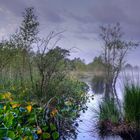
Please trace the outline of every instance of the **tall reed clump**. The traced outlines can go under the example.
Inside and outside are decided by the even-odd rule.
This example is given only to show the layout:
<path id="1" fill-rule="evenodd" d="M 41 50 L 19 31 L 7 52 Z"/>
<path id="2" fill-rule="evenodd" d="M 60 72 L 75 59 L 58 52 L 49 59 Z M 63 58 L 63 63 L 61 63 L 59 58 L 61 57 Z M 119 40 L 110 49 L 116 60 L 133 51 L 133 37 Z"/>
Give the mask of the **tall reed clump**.
<path id="1" fill-rule="evenodd" d="M 133 123 L 138 127 L 140 127 L 140 86 L 135 84 L 127 84 L 125 87 L 124 103 L 124 116 L 126 120 L 127 121 L 131 123 Z"/>
<path id="2" fill-rule="evenodd" d="M 97 126 L 97 130 L 99 130 L 100 137 L 101 136 L 103 137 L 109 134 L 112 134 L 112 130 L 113 126 L 117 125 L 118 123 L 119 125 L 120 115 L 120 114 L 116 104 L 112 99 L 107 99 L 109 100 L 105 99 L 107 100 L 104 99 L 100 104 L 99 106 L 99 110 L 97 112 L 96 110 L 98 121 L 99 119 Z"/>
<path id="3" fill-rule="evenodd" d="M 101 121 L 108 121 L 114 123 L 118 123 L 119 122 L 120 114 L 118 109 L 117 106 L 112 99 L 108 99 L 110 100 L 103 100 L 103 101 L 99 106 L 99 113 L 98 114 L 100 122 Z"/>

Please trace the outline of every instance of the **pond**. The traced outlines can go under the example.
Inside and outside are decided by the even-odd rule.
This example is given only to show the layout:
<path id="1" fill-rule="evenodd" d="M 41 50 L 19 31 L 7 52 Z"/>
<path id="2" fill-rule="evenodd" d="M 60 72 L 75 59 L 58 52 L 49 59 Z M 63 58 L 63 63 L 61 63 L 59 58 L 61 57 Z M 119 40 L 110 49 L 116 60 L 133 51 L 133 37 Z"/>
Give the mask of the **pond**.
<path id="1" fill-rule="evenodd" d="M 90 98 L 90 102 L 87 103 L 88 108 L 86 112 L 85 110 L 85 113 L 81 112 L 80 118 L 78 118 L 79 122 L 78 131 L 77 139 L 75 140 L 101 140 L 101 137 L 99 136 L 97 131 L 96 130 L 97 117 L 96 116 L 95 110 L 98 110 L 98 106 L 99 104 L 102 100 L 103 94 L 96 94 L 93 93 L 92 89 L 91 84 L 90 82 L 86 83 L 89 85 L 89 90 L 88 94 L 91 95 L 93 95 L 94 94 L 94 99 Z M 104 138 L 104 140 L 123 140 L 118 136 L 114 136 L 116 137 L 107 136 L 109 137 Z"/>
<path id="2" fill-rule="evenodd" d="M 92 101 L 92 97 L 90 97 L 90 101 L 87 104 L 88 109 L 84 112 L 82 112 L 81 111 L 80 116 L 77 121 L 79 122 L 77 138 L 76 140 L 102 140 L 102 139 L 99 135 L 96 129 L 97 119 L 97 115 L 95 111 L 96 110 L 98 110 L 98 106 L 101 101 L 102 101 L 103 95 L 104 94 L 94 94 L 92 88 L 91 78 L 88 77 L 81 80 L 87 83 L 89 87 L 89 91 L 88 94 L 90 95 L 94 95 L 94 99 Z M 116 87 L 120 101 L 122 102 L 123 100 L 123 89 L 125 81 L 125 80 L 129 81 L 133 80 L 132 79 L 137 81 L 137 79 L 139 76 L 139 74 L 135 72 L 136 73 L 132 73 L 132 71 L 127 71 L 129 72 L 122 72 L 119 77 L 117 83 Z M 121 140 L 123 139 L 119 136 L 108 136 L 103 139 L 105 140 Z"/>

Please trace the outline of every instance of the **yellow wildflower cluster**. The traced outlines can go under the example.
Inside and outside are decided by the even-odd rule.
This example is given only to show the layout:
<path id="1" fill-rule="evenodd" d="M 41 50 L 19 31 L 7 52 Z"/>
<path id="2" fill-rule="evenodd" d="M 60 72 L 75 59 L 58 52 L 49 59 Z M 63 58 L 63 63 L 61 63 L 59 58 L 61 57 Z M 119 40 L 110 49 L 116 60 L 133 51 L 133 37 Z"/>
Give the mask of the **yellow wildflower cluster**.
<path id="1" fill-rule="evenodd" d="M 9 92 L 5 92 L 7 93 L 3 93 L 2 98 L 3 99 L 7 99 L 11 101 L 12 101 L 12 94 Z"/>

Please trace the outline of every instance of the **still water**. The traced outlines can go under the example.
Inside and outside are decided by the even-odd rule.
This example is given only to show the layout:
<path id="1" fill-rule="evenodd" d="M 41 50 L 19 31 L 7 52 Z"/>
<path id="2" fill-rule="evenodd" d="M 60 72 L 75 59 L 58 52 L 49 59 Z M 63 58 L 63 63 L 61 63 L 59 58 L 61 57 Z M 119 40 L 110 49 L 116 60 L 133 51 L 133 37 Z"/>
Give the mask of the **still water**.
<path id="1" fill-rule="evenodd" d="M 93 95 L 94 94 L 94 98 L 93 101 L 91 97 L 90 102 L 87 103 L 88 108 L 86 112 L 85 113 L 81 112 L 81 115 L 79 119 L 77 120 L 79 120 L 79 124 L 78 131 L 79 131 L 77 136 L 77 140 L 102 140 L 102 139 L 98 134 L 96 130 L 97 117 L 96 116 L 95 110 L 98 110 L 98 106 L 99 104 L 102 100 L 103 94 L 96 94 L 93 93 L 90 82 L 86 83 L 89 85 L 89 90 L 88 94 L 91 95 Z M 105 140 L 122 140 L 119 136 L 113 137 L 109 136 L 105 138 L 103 139 Z"/>
<path id="2" fill-rule="evenodd" d="M 87 104 L 88 108 L 86 112 L 85 110 L 85 113 L 81 112 L 80 118 L 78 118 L 79 125 L 78 127 L 78 131 L 77 140 L 102 140 L 102 139 L 98 134 L 97 130 L 96 129 L 97 119 L 97 115 L 95 111 L 96 110 L 97 112 L 99 104 L 102 100 L 103 96 L 103 94 L 94 94 L 92 89 L 91 78 L 87 77 L 89 78 L 86 78 L 82 79 L 82 81 L 87 83 L 89 87 L 89 91 L 88 94 L 90 95 L 94 95 L 94 99 L 90 98 L 90 100 Z M 120 74 L 120 76 L 118 78 L 116 86 L 117 91 L 120 102 L 122 103 L 123 99 L 123 94 L 121 94 L 125 92 L 123 90 L 124 88 L 124 83 L 125 85 L 126 81 L 128 82 L 135 82 L 140 81 L 139 74 L 139 72 L 126 71 L 122 71 Z M 119 136 L 108 136 L 103 140 L 121 140 L 123 139 Z"/>

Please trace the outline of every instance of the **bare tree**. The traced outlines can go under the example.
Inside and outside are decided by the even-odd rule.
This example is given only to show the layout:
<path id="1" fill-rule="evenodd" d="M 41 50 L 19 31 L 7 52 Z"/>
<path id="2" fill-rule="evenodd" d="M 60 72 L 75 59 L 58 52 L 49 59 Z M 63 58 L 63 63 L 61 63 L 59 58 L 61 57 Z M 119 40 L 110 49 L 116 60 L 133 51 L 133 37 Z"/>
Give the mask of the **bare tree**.
<path id="1" fill-rule="evenodd" d="M 111 98 L 116 98 L 116 99 L 119 105 L 119 100 L 117 94 L 115 86 L 116 86 L 117 79 L 122 69 L 122 67 L 125 62 L 125 58 L 128 52 L 133 49 L 137 47 L 135 46 L 138 46 L 138 43 L 130 42 L 125 41 L 123 38 L 123 34 L 121 30 L 120 24 L 118 23 L 112 26 L 110 25 L 106 26 L 102 26 L 101 29 L 101 33 L 100 35 L 104 43 L 102 56 L 104 64 L 105 64 L 105 97 L 106 99 Z"/>

